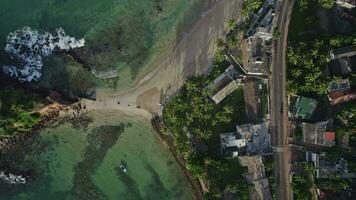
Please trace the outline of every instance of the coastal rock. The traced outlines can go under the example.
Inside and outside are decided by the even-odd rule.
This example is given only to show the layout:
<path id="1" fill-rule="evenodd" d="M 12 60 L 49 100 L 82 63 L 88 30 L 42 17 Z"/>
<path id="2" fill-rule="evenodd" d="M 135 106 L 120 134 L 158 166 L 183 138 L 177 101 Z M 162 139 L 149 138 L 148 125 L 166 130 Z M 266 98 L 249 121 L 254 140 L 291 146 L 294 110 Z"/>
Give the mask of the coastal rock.
<path id="1" fill-rule="evenodd" d="M 7 44 L 5 48 L 5 52 L 9 54 L 12 59 L 16 59 L 20 62 L 22 66 L 4 65 L 1 67 L 3 72 L 7 74 L 12 77 L 16 77 L 18 80 L 27 82 L 36 81 L 41 77 L 41 70 L 43 66 L 43 59 L 48 56 L 52 54 L 54 50 L 67 51 L 76 48 L 83 47 L 86 41 L 83 39 L 78 40 L 73 37 L 67 35 L 62 28 L 56 29 L 54 34 L 46 32 L 42 33 L 29 27 L 23 27 L 23 28 L 14 32 L 10 33 L 7 37 Z"/>

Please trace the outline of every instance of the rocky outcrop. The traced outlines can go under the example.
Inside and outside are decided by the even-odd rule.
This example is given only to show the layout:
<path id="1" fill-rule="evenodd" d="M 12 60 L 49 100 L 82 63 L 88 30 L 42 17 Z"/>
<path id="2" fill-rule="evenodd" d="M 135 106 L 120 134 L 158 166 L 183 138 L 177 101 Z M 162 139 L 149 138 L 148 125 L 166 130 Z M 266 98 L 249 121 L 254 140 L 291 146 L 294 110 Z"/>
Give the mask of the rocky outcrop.
<path id="1" fill-rule="evenodd" d="M 73 37 L 67 35 L 62 28 L 57 28 L 54 34 L 46 32 L 42 33 L 29 27 L 25 27 L 21 29 L 11 33 L 7 37 L 7 44 L 5 48 L 5 52 L 9 54 L 11 59 L 14 59 L 20 62 L 21 66 L 5 65 L 1 66 L 3 72 L 11 76 L 16 78 L 21 81 L 25 81 L 29 82 L 38 80 L 41 76 L 41 70 L 43 66 L 43 59 L 48 56 L 52 54 L 54 50 L 64 51 L 68 51 L 75 48 L 83 47 L 85 43 L 84 39 L 77 40 Z"/>

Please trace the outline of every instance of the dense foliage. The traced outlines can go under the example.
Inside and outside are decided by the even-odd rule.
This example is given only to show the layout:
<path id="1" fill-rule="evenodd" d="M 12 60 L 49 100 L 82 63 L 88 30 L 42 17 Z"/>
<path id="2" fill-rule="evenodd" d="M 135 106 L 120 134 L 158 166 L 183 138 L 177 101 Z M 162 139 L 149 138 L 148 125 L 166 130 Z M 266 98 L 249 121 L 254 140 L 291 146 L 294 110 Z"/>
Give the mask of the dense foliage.
<path id="1" fill-rule="evenodd" d="M 312 199 L 312 196 L 311 189 L 313 186 L 313 177 L 315 173 L 315 168 L 313 165 L 304 163 L 297 163 L 297 166 L 305 173 L 297 174 L 299 175 L 294 175 L 292 179 L 292 188 L 294 196 L 294 199 L 299 200 L 307 200 Z"/>
<path id="2" fill-rule="evenodd" d="M 349 134 L 350 146 L 356 149 L 356 103 L 355 101 L 346 104 L 340 107 L 337 112 L 335 117 L 336 132 L 339 136 L 343 136 L 347 133 Z"/>
<path id="3" fill-rule="evenodd" d="M 311 189 L 312 184 L 308 178 L 304 176 L 299 175 L 295 175 L 293 178 L 292 183 L 292 188 L 295 200 L 305 200 L 312 199 L 312 196 L 309 190 Z"/>
<path id="4" fill-rule="evenodd" d="M 287 51 L 288 71 L 288 76 L 287 87 L 290 94 L 307 94 L 314 93 L 320 96 L 327 94 L 328 84 L 333 79 L 326 74 L 327 68 L 331 60 L 330 55 L 333 49 L 339 48 L 344 46 L 356 44 L 355 36 L 333 36 L 333 37 L 321 39 L 316 39 L 311 41 L 307 41 L 294 43 L 289 46 Z"/>
<path id="5" fill-rule="evenodd" d="M 241 14 L 242 16 L 247 17 L 250 13 L 255 11 L 259 9 L 262 5 L 262 0 L 245 0 L 242 7 Z"/>
<path id="6" fill-rule="evenodd" d="M 274 169 L 275 163 L 272 155 L 267 155 L 269 156 L 266 156 L 264 161 L 265 167 L 266 177 L 268 177 L 269 184 L 270 188 L 271 196 L 272 194 L 272 199 L 276 199 L 277 197 L 276 198 L 277 185 L 276 178 L 274 173 Z"/>
<path id="7" fill-rule="evenodd" d="M 163 119 L 165 124 L 168 128 L 167 133 L 171 133 L 174 137 L 175 147 L 179 155 L 183 157 L 187 162 L 186 167 L 195 176 L 206 181 L 209 185 L 209 193 L 205 195 L 207 199 L 221 199 L 223 194 L 230 193 L 242 199 L 249 199 L 249 187 L 242 176 L 247 170 L 240 166 L 238 160 L 234 158 L 227 159 L 222 157 L 220 153 L 220 144 L 219 133 L 233 130 L 236 123 L 243 122 L 245 117 L 243 92 L 240 88 L 216 106 L 209 98 L 206 87 L 214 78 L 222 72 L 226 63 L 223 62 L 216 66 L 211 74 L 207 76 L 190 77 L 186 82 L 177 96 L 172 99 L 169 103 L 165 105 L 163 113 Z M 195 142 L 188 135 L 193 135 Z M 190 145 L 195 143 L 194 148 Z"/>
<path id="8" fill-rule="evenodd" d="M 35 126 L 39 123 L 41 119 L 39 115 L 31 112 L 32 109 L 36 100 L 34 96 L 30 95 L 22 90 L 18 89 L 8 88 L 10 89 L 1 89 L 0 94 L 0 136 L 7 136 L 12 135 L 16 133 L 21 133 L 30 131 Z"/>
<path id="9" fill-rule="evenodd" d="M 320 5 L 323 8 L 329 9 L 333 7 L 335 5 L 336 1 L 334 0 L 301 0 L 299 1 L 298 2 L 298 3 L 300 7 L 301 10 L 304 10 L 308 8 L 310 4 L 311 4 L 315 3 Z"/>

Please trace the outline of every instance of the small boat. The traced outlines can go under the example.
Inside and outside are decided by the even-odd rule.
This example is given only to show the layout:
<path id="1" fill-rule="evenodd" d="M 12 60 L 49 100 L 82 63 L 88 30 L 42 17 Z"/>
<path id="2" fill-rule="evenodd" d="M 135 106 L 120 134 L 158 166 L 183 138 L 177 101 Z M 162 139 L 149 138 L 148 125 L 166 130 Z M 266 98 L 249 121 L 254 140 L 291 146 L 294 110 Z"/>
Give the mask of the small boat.
<path id="1" fill-rule="evenodd" d="M 127 169 L 122 163 L 120 166 L 120 170 L 124 173 L 127 173 Z"/>

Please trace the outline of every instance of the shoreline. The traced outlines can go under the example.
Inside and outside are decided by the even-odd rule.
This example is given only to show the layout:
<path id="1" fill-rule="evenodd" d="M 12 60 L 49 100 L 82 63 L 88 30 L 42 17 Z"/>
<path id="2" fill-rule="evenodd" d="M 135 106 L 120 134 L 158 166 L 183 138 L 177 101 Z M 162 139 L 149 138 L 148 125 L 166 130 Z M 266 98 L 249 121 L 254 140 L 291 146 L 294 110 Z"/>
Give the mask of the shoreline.
<path id="1" fill-rule="evenodd" d="M 198 200 L 203 199 L 205 188 L 200 181 L 191 174 L 185 167 L 185 161 L 177 154 L 173 144 L 169 137 L 165 136 L 157 126 L 153 123 L 155 114 L 159 113 L 161 107 L 162 99 L 172 96 L 183 84 L 186 77 L 203 73 L 207 71 L 211 66 L 213 54 L 216 48 L 216 40 L 225 34 L 226 25 L 224 20 L 237 17 L 233 8 L 238 7 L 238 3 L 232 3 L 226 0 L 216 2 L 215 6 L 202 18 L 196 23 L 187 35 L 183 38 L 166 59 L 156 67 L 146 73 L 142 74 L 142 77 L 137 79 L 136 83 L 131 87 L 115 94 L 110 95 L 103 93 L 101 99 L 99 94 L 97 101 L 90 101 L 86 99 L 80 100 L 72 105 L 84 103 L 88 110 L 110 110 L 114 111 L 118 110 L 130 115 L 137 115 L 151 121 L 151 125 L 157 134 L 157 138 L 164 147 L 168 149 L 181 167 L 183 172 L 190 182 Z M 22 140 L 25 141 L 39 133 L 40 130 L 50 127 L 52 124 L 49 122 L 29 134 L 19 134 L 27 136 Z M 60 120 L 58 116 L 51 119 L 52 123 Z M 209 27 L 210 33 L 200 27 Z M 191 45 L 193 42 L 198 44 Z M 0 144 L 0 153 L 2 151 Z"/>
<path id="2" fill-rule="evenodd" d="M 9 136 L 0 137 L 0 154 L 4 154 L 11 151 L 19 145 L 24 144 L 32 138 L 40 133 L 44 129 L 57 126 L 63 123 L 68 122 L 75 124 L 82 121 L 85 117 L 86 114 L 85 107 L 83 107 L 80 101 L 74 103 L 69 105 L 65 105 L 55 102 L 45 106 L 38 110 L 34 111 L 40 114 L 42 118 L 40 122 L 30 131 L 22 133 L 18 132 L 13 135 Z"/>
<path id="3" fill-rule="evenodd" d="M 56 102 L 50 104 L 40 109 L 36 112 L 40 113 L 43 118 L 39 124 L 33 128 L 30 132 L 26 133 L 17 133 L 12 136 L 0 138 L 0 154 L 6 154 L 17 149 L 22 145 L 26 145 L 33 138 L 40 134 L 40 132 L 48 128 L 55 127 L 60 125 L 66 122 L 73 124 L 73 126 L 79 125 L 85 126 L 85 122 L 91 122 L 89 118 L 86 118 L 88 113 L 91 111 L 100 110 L 106 110 L 104 109 L 92 109 L 91 107 L 87 108 L 85 103 L 79 100 L 71 105 L 66 105 L 60 104 Z M 168 150 L 174 158 L 192 187 L 195 196 L 197 200 L 203 200 L 204 194 L 204 190 L 201 181 L 192 175 L 185 167 L 186 161 L 181 157 L 177 153 L 173 143 L 172 139 L 164 135 L 161 130 L 160 126 L 162 127 L 165 125 L 160 121 L 156 121 L 161 118 L 157 117 L 151 116 L 149 120 L 146 116 L 145 118 L 150 125 L 153 129 L 155 133 L 156 137 L 161 145 Z M 31 174 L 25 177 L 31 180 Z M 122 112 L 128 114 L 124 110 L 116 109 Z M 8 170 L 5 169 L 5 172 L 12 172 L 10 169 Z M 137 115 L 141 117 L 143 116 Z M 85 120 L 89 119 L 88 121 Z"/>
<path id="4" fill-rule="evenodd" d="M 172 139 L 167 136 L 164 135 L 161 130 L 164 125 L 160 118 L 158 116 L 151 119 L 151 124 L 154 130 L 157 134 L 157 138 L 164 147 L 165 148 L 169 150 L 171 154 L 175 159 L 181 168 L 188 180 L 191 184 L 192 188 L 193 189 L 197 200 L 203 200 L 204 198 L 204 192 L 203 188 L 202 183 L 199 179 L 195 178 L 185 167 L 185 160 L 177 154 L 175 147 L 174 147 Z"/>

